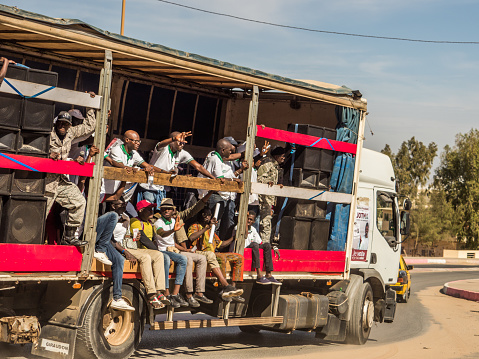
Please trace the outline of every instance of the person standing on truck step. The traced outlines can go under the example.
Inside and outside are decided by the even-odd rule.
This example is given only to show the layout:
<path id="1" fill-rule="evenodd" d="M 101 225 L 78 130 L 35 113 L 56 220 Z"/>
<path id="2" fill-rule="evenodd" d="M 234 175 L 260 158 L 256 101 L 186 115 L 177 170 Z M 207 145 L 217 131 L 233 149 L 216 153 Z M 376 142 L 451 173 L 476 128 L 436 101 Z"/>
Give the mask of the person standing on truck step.
<path id="1" fill-rule="evenodd" d="M 240 295 L 243 293 L 243 289 L 236 289 L 236 281 L 243 281 L 243 265 L 244 259 L 242 255 L 235 253 L 219 253 L 215 251 L 221 247 L 227 247 L 233 241 L 233 237 L 225 241 L 221 241 L 215 232 L 212 243 L 209 242 L 210 234 L 210 228 L 218 223 L 213 217 L 211 209 L 206 206 L 197 216 L 197 222 L 190 226 L 188 232 L 189 239 L 197 253 L 205 255 L 211 268 L 223 287 L 219 294 L 222 299 L 229 301 L 231 299 L 241 303 L 245 301 Z M 226 267 L 228 261 L 232 268 L 232 286 L 226 280 Z"/>
<path id="2" fill-rule="evenodd" d="M 197 171 L 206 177 L 214 179 L 215 177 L 193 158 L 184 148 L 186 142 L 186 137 L 191 136 L 191 132 L 176 132 L 171 133 L 169 138 L 157 143 L 154 149 L 152 157 L 149 163 L 154 167 L 156 172 L 165 172 L 174 175 L 178 175 L 178 164 L 189 164 Z M 145 199 L 152 203 L 156 203 L 159 210 L 162 199 L 166 197 L 166 192 L 163 186 L 156 185 L 145 183 L 139 184 L 138 201 Z"/>
<path id="3" fill-rule="evenodd" d="M 257 183 L 267 183 L 269 187 L 278 184 L 280 166 L 285 162 L 285 148 L 278 146 L 271 151 L 270 157 L 265 157 L 257 172 Z M 260 234 L 262 243 L 269 243 L 270 241 L 272 228 L 271 227 L 271 223 L 273 212 L 273 208 L 276 202 L 276 197 L 272 195 L 267 195 L 259 194 L 260 214 Z M 281 188 L 282 184 L 280 184 Z"/>
<path id="4" fill-rule="evenodd" d="M 155 172 L 154 168 L 146 162 L 144 160 L 138 152 L 141 142 L 138 132 L 131 130 L 129 130 L 124 133 L 123 141 L 125 141 L 120 145 L 112 147 L 108 155 L 105 159 L 115 167 L 128 169 L 126 170 L 129 174 L 133 167 L 141 167 L 151 175 Z M 114 193 L 119 185 L 120 181 L 112 180 L 103 180 L 101 193 Z M 124 191 L 123 196 L 127 203 L 132 197 L 136 187 L 136 183 L 128 183 Z"/>
<path id="5" fill-rule="evenodd" d="M 238 177 L 242 172 L 248 168 L 248 163 L 243 161 L 240 168 L 235 171 L 226 162 L 231 158 L 232 147 L 231 143 L 225 139 L 220 139 L 217 143 L 216 150 L 209 153 L 206 158 L 203 165 L 206 169 L 209 172 L 216 178 L 239 181 Z M 236 192 L 219 192 L 212 195 L 209 201 L 209 206 L 213 211 L 218 202 L 220 205 L 218 215 L 219 228 L 216 230 L 220 238 L 229 238 L 234 226 L 235 204 Z M 207 190 L 198 190 L 200 199 L 207 194 Z M 205 177 L 201 172 L 197 177 Z"/>
<path id="6" fill-rule="evenodd" d="M 47 198 L 46 215 L 48 215 L 54 201 L 64 208 L 68 210 L 68 217 L 65 226 L 62 243 L 69 245 L 82 246 L 88 243 L 75 237 L 75 233 L 77 229 L 81 224 L 84 216 L 86 201 L 78 187 L 67 179 L 66 175 L 48 173 L 46 176 L 46 183 L 45 194 Z M 94 109 L 89 109 L 85 121 L 80 125 L 72 127 L 72 119 L 70 114 L 64 110 L 60 112 L 56 123 L 51 133 L 49 154 L 51 159 L 58 160 L 67 160 L 71 148 L 72 140 L 79 137 L 84 136 L 94 131 L 96 121 Z M 95 93 L 90 92 L 90 97 L 96 97 Z"/>
<path id="7" fill-rule="evenodd" d="M 112 202 L 112 209 L 119 215 L 119 219 L 113 232 L 113 244 L 117 251 L 123 255 L 129 261 L 134 265 L 138 261 L 149 304 L 155 309 L 160 309 L 171 303 L 163 293 L 165 290 L 165 273 L 164 258 L 163 254 L 156 249 L 140 248 L 138 244 L 142 233 L 138 233 L 136 238 L 132 237 L 130 229 L 130 219 L 125 212 L 127 204 L 122 197 Z"/>
<path id="8" fill-rule="evenodd" d="M 255 223 L 256 215 L 255 211 L 249 210 L 247 218 L 248 234 L 245 240 L 245 248 L 252 248 L 252 269 L 257 272 L 257 276 L 256 283 L 263 285 L 276 284 L 282 284 L 272 276 L 273 267 L 272 250 L 271 244 L 269 242 L 263 243 L 260 236 L 253 225 Z M 259 249 L 263 249 L 263 268 L 266 273 L 265 277 L 262 274 L 260 268 L 260 260 Z M 235 232 L 232 236 L 235 237 Z"/>

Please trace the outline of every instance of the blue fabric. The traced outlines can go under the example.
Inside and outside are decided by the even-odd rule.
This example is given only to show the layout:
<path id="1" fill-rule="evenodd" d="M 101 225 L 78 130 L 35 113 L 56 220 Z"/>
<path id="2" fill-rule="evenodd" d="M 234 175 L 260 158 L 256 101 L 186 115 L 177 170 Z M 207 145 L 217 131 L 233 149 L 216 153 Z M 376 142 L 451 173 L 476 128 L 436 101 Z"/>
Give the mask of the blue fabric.
<path id="1" fill-rule="evenodd" d="M 163 256 L 164 260 L 164 264 L 165 282 L 165 288 L 168 289 L 169 287 L 169 270 L 171 262 L 169 256 L 165 255 Z"/>
<path id="2" fill-rule="evenodd" d="M 116 249 L 110 241 L 105 247 L 106 252 L 105 252 L 108 257 L 112 262 L 111 271 L 112 269 L 113 291 L 113 297 L 116 301 L 122 297 L 122 287 L 123 271 L 125 259 Z"/>
<path id="3" fill-rule="evenodd" d="M 328 250 L 337 251 L 344 251 L 347 237 L 349 219 L 350 205 L 332 203 L 328 203 L 326 218 L 330 220 L 331 226 L 331 233 L 327 248 Z M 352 193 L 353 182 L 354 174 L 355 158 L 354 154 L 342 153 L 336 157 L 330 183 L 331 191 L 345 193 Z M 337 106 L 335 111 L 338 122 L 336 140 L 356 144 L 357 142 L 357 133 L 359 128 L 360 114 L 359 110 Z"/>
<path id="4" fill-rule="evenodd" d="M 166 197 L 166 192 L 164 189 L 159 191 L 153 190 L 147 190 L 139 186 L 139 188 L 137 196 L 137 202 L 139 202 L 142 200 L 146 200 L 151 203 L 155 203 L 156 205 L 156 209 L 159 211 L 162 199 Z"/>
<path id="5" fill-rule="evenodd" d="M 98 252 L 106 253 L 106 246 L 110 241 L 112 237 L 113 231 L 118 221 L 119 215 L 115 212 L 108 212 L 101 216 L 97 220 L 97 226 L 96 231 L 97 233 L 95 245 L 95 251 Z"/>
<path id="6" fill-rule="evenodd" d="M 167 257 L 175 263 L 175 273 L 176 271 L 175 284 L 178 285 L 182 285 L 183 283 L 186 271 L 187 264 L 187 260 L 186 256 L 173 252 L 166 251 L 162 251 L 162 254 L 163 252 L 165 258 Z M 165 273 L 169 273 L 169 267 L 167 272 Z M 166 286 L 167 289 L 170 286 Z"/>

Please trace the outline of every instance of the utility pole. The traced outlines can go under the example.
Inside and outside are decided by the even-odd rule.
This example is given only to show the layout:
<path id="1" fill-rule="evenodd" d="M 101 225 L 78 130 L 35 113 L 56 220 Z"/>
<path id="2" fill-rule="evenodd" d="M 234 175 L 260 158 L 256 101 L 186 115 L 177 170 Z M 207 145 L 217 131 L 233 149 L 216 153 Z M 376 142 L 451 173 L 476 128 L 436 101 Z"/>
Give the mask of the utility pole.
<path id="1" fill-rule="evenodd" d="M 120 33 L 123 37 L 124 33 L 124 28 L 125 12 L 125 6 L 126 0 L 123 0 L 122 3 L 122 8 L 121 25 L 121 29 Z"/>

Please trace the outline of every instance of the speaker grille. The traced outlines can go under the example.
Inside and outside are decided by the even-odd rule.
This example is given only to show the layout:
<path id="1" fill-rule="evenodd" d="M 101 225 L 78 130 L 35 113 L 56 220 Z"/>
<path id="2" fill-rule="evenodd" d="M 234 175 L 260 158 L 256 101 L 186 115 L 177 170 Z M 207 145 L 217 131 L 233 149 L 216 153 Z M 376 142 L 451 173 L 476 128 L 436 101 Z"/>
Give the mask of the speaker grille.
<path id="1" fill-rule="evenodd" d="M 310 240 L 309 249 L 314 250 L 327 250 L 327 247 L 329 236 L 330 221 L 326 219 L 317 219 L 312 222 L 311 229 L 311 236 Z"/>
<path id="2" fill-rule="evenodd" d="M 4 235 L 1 240 L 7 243 L 34 244 L 42 244 L 44 235 L 44 226 L 46 206 L 46 200 L 42 198 L 37 200 L 14 198 L 12 197 L 8 199 L 5 208 L 4 213 L 9 215 L 4 215 L 3 218 Z"/>
<path id="3" fill-rule="evenodd" d="M 33 154 L 46 155 L 48 154 L 50 138 L 50 134 L 42 134 L 27 132 L 22 131 L 18 137 L 17 148 L 18 152 L 21 153 Z"/>
<path id="4" fill-rule="evenodd" d="M 29 171 L 15 170 L 14 172 L 11 192 L 12 194 L 25 195 L 44 195 L 45 191 L 45 174 L 43 173 Z"/>
<path id="5" fill-rule="evenodd" d="M 5 129 L 0 129 L 0 151 L 14 151 L 16 146 L 17 138 L 18 131 L 7 130 Z"/>
<path id="6" fill-rule="evenodd" d="M 307 250 L 309 246 L 311 230 L 311 220 L 286 216 L 282 218 L 280 226 L 280 248 L 286 249 Z"/>
<path id="7" fill-rule="evenodd" d="M 9 195 L 11 190 L 12 170 L 3 168 L 0 168 L 0 195 Z"/>
<path id="8" fill-rule="evenodd" d="M 24 104 L 22 126 L 23 129 L 46 132 L 50 132 L 52 130 L 53 124 L 55 106 L 53 102 L 37 99 L 25 99 Z"/>
<path id="9" fill-rule="evenodd" d="M 47 71 L 30 68 L 28 74 L 28 81 L 32 82 L 49 86 L 57 86 L 58 78 L 58 74 L 54 72 Z"/>
<path id="10" fill-rule="evenodd" d="M 23 99 L 17 95 L 1 93 L 0 96 L 0 126 L 4 127 L 15 128 L 19 128 L 22 116 L 23 104 Z"/>

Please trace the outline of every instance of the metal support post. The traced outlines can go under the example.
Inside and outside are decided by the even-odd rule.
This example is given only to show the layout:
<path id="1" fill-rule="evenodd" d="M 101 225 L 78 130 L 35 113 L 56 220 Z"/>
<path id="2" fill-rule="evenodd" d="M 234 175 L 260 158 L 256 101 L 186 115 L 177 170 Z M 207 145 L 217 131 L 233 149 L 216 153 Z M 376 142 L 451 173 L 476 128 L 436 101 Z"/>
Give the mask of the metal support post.
<path id="1" fill-rule="evenodd" d="M 229 301 L 223 302 L 223 318 L 224 320 L 228 320 L 229 318 L 229 314 L 231 302 L 231 300 Z"/>
<path id="2" fill-rule="evenodd" d="M 276 317 L 277 315 L 280 294 L 281 284 L 273 283 L 272 286 L 272 299 L 271 306 L 272 310 L 271 315 L 272 317 Z"/>
<path id="3" fill-rule="evenodd" d="M 253 155 L 255 148 L 256 129 L 258 109 L 259 91 L 258 86 L 253 86 L 253 93 L 249 109 L 246 144 L 245 155 L 245 160 L 249 163 L 249 168 L 243 173 L 244 193 L 241 194 L 239 210 L 238 221 L 236 236 L 235 253 L 244 254 L 244 245 L 247 232 L 247 226 L 246 226 L 249 197 L 251 192 L 251 176 L 253 168 Z"/>
<path id="4" fill-rule="evenodd" d="M 88 243 L 85 248 L 82 260 L 80 277 L 87 277 L 91 267 L 96 239 L 96 229 L 98 213 L 98 200 L 100 196 L 100 191 L 103 173 L 103 154 L 105 149 L 106 133 L 106 128 L 108 121 L 108 114 L 110 107 L 110 98 L 112 78 L 112 52 L 106 49 L 105 54 L 104 67 L 101 71 L 99 89 L 98 94 L 102 96 L 102 101 L 100 109 L 96 112 L 96 124 L 94 145 L 99 149 L 99 154 L 96 155 L 94 168 L 92 177 L 89 184 L 88 199 L 86 207 L 85 220 L 85 239 Z"/>
<path id="5" fill-rule="evenodd" d="M 167 314 L 166 321 L 173 321 L 174 307 L 170 305 L 167 308 Z"/>

